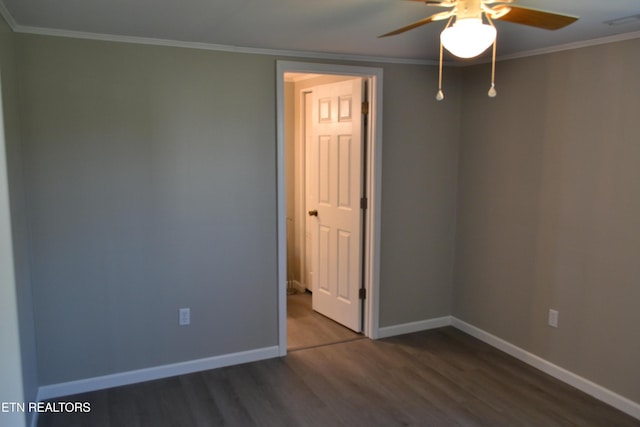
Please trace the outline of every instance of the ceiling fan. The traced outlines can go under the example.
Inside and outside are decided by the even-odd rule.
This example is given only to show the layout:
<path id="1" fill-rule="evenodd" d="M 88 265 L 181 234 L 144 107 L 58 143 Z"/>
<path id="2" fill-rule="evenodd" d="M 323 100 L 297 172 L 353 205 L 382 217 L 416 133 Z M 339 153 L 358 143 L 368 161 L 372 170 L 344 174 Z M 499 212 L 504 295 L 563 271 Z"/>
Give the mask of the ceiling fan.
<path id="1" fill-rule="evenodd" d="M 577 17 L 532 9 L 511 5 L 517 0 L 408 0 L 422 2 L 430 6 L 440 7 L 450 9 L 432 15 L 408 25 L 380 36 L 380 38 L 396 35 L 417 28 L 435 21 L 448 20 L 446 25 L 440 37 L 440 86 L 436 99 L 440 100 L 445 99 L 441 89 L 442 59 L 443 47 L 456 56 L 463 58 L 472 58 L 481 54 L 493 44 L 493 60 L 492 81 L 489 96 L 493 98 L 496 94 L 494 86 L 496 41 L 497 32 L 493 23 L 495 19 L 550 30 L 556 30 L 567 26 L 576 21 Z M 483 23 L 483 17 L 487 20 L 488 24 Z"/>

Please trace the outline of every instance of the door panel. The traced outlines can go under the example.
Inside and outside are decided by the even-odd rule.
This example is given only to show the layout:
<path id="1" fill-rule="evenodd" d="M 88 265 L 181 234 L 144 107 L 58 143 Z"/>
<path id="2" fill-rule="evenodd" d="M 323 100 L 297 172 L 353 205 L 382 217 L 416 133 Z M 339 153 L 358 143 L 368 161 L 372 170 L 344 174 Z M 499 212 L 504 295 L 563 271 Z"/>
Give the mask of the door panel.
<path id="1" fill-rule="evenodd" d="M 331 275 L 329 267 L 329 261 L 331 258 L 331 229 L 328 227 L 320 225 L 319 227 L 318 240 L 318 251 L 315 251 L 319 254 L 318 268 L 318 287 L 317 291 L 330 295 L 331 293 Z"/>
<path id="2" fill-rule="evenodd" d="M 352 190 L 351 185 L 351 142 L 352 140 L 350 135 L 340 135 L 338 138 L 338 194 L 337 200 L 338 206 L 343 209 L 351 209 Z"/>
<path id="3" fill-rule="evenodd" d="M 330 318 L 356 331 L 361 331 L 362 306 L 358 293 L 361 281 L 361 211 L 360 207 L 362 163 L 362 122 L 360 110 L 362 99 L 362 79 L 356 78 L 345 81 L 314 87 L 312 97 L 312 123 L 311 136 L 307 148 L 307 163 L 316 173 L 316 177 L 308 181 L 307 191 L 311 193 L 307 198 L 309 211 L 317 210 L 317 216 L 311 218 L 307 223 L 311 228 L 313 259 L 313 271 L 317 272 L 313 298 L 313 309 Z"/>
<path id="4" fill-rule="evenodd" d="M 342 230 L 338 230 L 337 258 L 338 262 L 337 275 L 338 273 L 337 284 L 336 297 L 344 303 L 350 303 L 350 297 L 351 287 L 349 282 L 351 278 L 350 273 L 352 267 L 351 262 L 351 253 L 350 249 L 351 239 L 351 233 Z"/>
<path id="5" fill-rule="evenodd" d="M 331 140 L 330 136 L 324 135 L 320 135 L 318 143 L 319 148 L 318 159 L 318 186 L 319 184 L 318 193 L 318 203 L 328 206 L 331 204 L 330 191 L 332 186 L 331 179 Z"/>

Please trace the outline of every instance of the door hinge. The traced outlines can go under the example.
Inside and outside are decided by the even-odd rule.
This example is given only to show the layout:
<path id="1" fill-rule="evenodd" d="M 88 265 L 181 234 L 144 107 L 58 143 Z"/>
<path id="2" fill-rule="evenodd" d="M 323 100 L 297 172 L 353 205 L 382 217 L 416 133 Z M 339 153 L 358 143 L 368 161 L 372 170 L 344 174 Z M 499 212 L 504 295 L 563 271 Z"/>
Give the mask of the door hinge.
<path id="1" fill-rule="evenodd" d="M 362 114 L 364 115 L 368 115 L 369 111 L 369 102 L 367 101 L 363 101 L 362 104 Z"/>
<path id="2" fill-rule="evenodd" d="M 366 197 L 362 197 L 360 203 L 360 208 L 366 210 L 368 206 L 368 199 Z"/>
<path id="3" fill-rule="evenodd" d="M 364 300 L 366 299 L 366 288 L 360 288 L 359 291 L 359 299 Z"/>

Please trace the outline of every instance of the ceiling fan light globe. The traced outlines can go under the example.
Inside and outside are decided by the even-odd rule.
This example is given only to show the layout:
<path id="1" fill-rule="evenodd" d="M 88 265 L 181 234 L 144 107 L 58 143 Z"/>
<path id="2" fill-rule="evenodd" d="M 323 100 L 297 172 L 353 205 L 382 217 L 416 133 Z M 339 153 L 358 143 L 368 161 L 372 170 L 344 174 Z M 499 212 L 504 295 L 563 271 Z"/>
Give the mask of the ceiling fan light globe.
<path id="1" fill-rule="evenodd" d="M 446 49 L 454 55 L 461 58 L 472 58 L 479 55 L 492 45 L 496 37 L 496 29 L 492 26 L 483 23 L 480 18 L 467 18 L 456 20 L 454 25 L 445 29 L 440 36 L 442 44 Z"/>

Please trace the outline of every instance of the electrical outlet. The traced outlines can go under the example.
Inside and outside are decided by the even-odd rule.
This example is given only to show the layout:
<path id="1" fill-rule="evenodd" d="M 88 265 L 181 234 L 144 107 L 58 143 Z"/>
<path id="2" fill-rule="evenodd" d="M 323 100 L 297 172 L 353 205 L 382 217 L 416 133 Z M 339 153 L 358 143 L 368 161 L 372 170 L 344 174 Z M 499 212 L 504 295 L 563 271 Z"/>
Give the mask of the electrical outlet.
<path id="1" fill-rule="evenodd" d="M 548 325 L 556 328 L 558 327 L 558 320 L 559 312 L 556 310 L 551 309 L 549 310 L 548 319 Z"/>
<path id="2" fill-rule="evenodd" d="M 179 311 L 179 325 L 181 326 L 185 326 L 190 324 L 190 308 L 180 308 Z"/>

